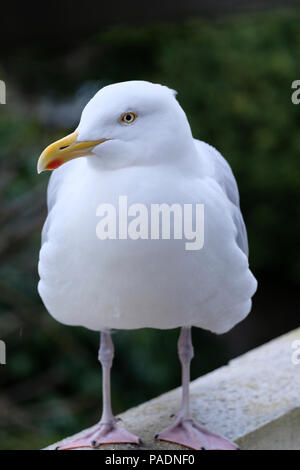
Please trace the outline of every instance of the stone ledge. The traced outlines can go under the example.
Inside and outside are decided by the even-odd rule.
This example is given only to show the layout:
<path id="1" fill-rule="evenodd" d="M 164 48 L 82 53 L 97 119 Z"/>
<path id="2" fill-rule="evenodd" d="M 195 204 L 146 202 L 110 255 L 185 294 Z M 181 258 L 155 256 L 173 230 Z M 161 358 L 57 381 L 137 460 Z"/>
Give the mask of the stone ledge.
<path id="1" fill-rule="evenodd" d="M 300 364 L 296 365 L 292 362 L 292 344 L 294 340 L 300 340 L 300 328 L 299 328 L 233 360 L 227 365 L 195 380 L 191 385 L 191 405 L 193 418 L 213 431 L 220 433 L 235 441 L 242 449 L 300 450 Z M 152 436 L 171 423 L 170 415 L 177 411 L 180 403 L 180 389 L 178 388 L 134 408 L 128 410 L 120 415 L 125 426 L 131 431 L 142 438 L 144 444 L 141 449 L 157 450 L 184 449 L 180 446 L 154 440 Z M 99 450 L 139 449 L 131 445 L 100 446 Z M 67 442 L 69 438 L 49 446 L 46 450 L 52 450 L 63 442 Z M 84 430 L 76 436 L 82 435 L 88 430 Z"/>

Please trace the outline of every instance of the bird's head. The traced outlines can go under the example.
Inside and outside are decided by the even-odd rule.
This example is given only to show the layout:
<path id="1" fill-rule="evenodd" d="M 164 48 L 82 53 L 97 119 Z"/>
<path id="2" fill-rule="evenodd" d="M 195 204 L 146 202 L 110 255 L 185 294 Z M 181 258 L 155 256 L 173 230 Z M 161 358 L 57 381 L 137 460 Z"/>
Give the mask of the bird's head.
<path id="1" fill-rule="evenodd" d="M 73 159 L 80 157 L 88 157 L 90 162 L 103 168 L 112 169 L 120 168 L 132 165 L 148 165 L 155 164 L 162 160 L 167 161 L 185 153 L 193 143 L 190 127 L 185 114 L 176 99 L 174 91 L 164 86 L 142 81 L 130 81 L 115 84 L 102 88 L 89 102 L 83 110 L 79 124 L 75 132 L 55 142 L 47 147 L 40 156 L 38 163 L 38 172 L 45 170 L 53 170 Z"/>

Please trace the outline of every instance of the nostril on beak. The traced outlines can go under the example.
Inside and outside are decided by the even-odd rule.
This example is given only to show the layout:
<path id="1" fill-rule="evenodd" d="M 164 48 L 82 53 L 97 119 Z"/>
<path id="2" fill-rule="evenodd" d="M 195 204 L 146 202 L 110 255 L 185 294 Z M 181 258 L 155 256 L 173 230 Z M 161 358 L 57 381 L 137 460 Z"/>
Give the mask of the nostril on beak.
<path id="1" fill-rule="evenodd" d="M 62 150 L 70 146 L 68 145 L 64 145 L 66 146 L 59 147 L 59 150 Z"/>

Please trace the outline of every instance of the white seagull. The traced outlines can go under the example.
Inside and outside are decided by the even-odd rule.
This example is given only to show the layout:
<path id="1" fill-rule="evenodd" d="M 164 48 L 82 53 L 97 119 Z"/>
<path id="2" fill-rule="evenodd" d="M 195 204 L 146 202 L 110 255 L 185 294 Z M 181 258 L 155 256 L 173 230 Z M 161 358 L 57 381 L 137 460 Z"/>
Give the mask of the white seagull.
<path id="1" fill-rule="evenodd" d="M 45 306 L 54 318 L 67 325 L 79 325 L 101 333 L 99 356 L 103 372 L 103 413 L 97 428 L 82 438 L 75 439 L 61 448 L 95 447 L 109 443 L 141 443 L 140 439 L 118 424 L 111 407 L 110 374 L 114 353 L 110 330 L 148 328 L 168 329 L 182 327 L 177 347 L 182 368 L 182 403 L 174 423 L 157 434 L 156 438 L 194 449 L 237 449 L 235 444 L 197 424 L 190 415 L 189 402 L 190 362 L 193 356 L 191 327 L 196 326 L 221 335 L 246 317 L 251 308 L 251 299 L 258 285 L 248 266 L 248 247 L 246 230 L 240 208 L 237 184 L 229 166 L 222 156 L 211 146 L 193 138 L 187 117 L 176 99 L 174 91 L 165 86 L 144 81 L 130 81 L 103 87 L 89 102 L 84 109 L 76 131 L 46 148 L 38 160 L 38 171 L 54 170 L 48 186 L 48 215 L 43 229 L 39 265 L 40 280 L 38 289 Z M 140 235 L 132 238 L 125 235 L 103 238 L 96 236 L 100 203 L 115 207 L 117 217 L 122 218 L 118 204 L 120 196 L 126 196 L 129 204 L 138 204 L 150 209 L 153 204 L 176 204 L 180 206 L 202 204 L 204 208 L 204 244 L 201 249 L 187 250 L 184 238 L 168 237 L 155 239 Z"/>

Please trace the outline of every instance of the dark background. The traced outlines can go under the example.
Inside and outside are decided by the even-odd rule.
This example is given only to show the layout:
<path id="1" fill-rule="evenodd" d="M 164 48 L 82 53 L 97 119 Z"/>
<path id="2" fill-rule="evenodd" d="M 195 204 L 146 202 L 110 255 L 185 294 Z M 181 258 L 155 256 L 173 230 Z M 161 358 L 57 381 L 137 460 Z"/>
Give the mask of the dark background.
<path id="1" fill-rule="evenodd" d="M 213 144 L 229 160 L 239 184 L 242 207 L 248 229 L 251 267 L 259 282 L 251 315 L 228 334 L 220 336 L 194 329 L 195 358 L 192 364 L 192 378 L 196 377 L 224 364 L 230 359 L 299 325 L 299 299 L 300 269 L 299 241 L 300 141 L 299 137 L 300 107 L 291 103 L 291 83 L 300 77 L 300 10 L 297 2 L 198 1 L 132 2 L 49 2 L 38 5 L 31 3 L 1 5 L 0 56 L 0 79 L 5 80 L 7 88 L 7 105 L 0 105 L 0 338 L 7 344 L 7 365 L 0 365 L 0 449 L 40 448 L 96 422 L 100 416 L 101 374 L 97 359 L 98 335 L 87 330 L 61 325 L 48 315 L 36 291 L 40 232 L 46 213 L 45 203 L 48 174 L 36 175 L 36 163 L 41 150 L 55 139 L 74 129 L 84 105 L 97 89 L 109 83 L 133 79 L 143 79 L 165 84 L 178 91 L 178 99 L 188 115 L 194 136 Z M 116 357 L 112 377 L 114 410 L 118 413 L 180 384 L 180 371 L 176 351 L 177 331 L 147 330 L 115 333 Z"/>

